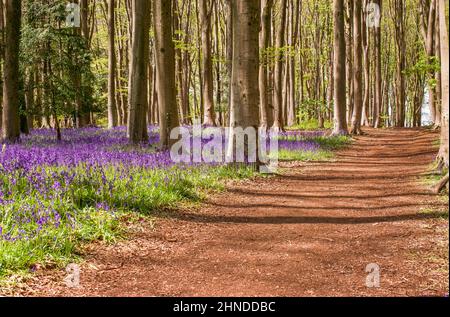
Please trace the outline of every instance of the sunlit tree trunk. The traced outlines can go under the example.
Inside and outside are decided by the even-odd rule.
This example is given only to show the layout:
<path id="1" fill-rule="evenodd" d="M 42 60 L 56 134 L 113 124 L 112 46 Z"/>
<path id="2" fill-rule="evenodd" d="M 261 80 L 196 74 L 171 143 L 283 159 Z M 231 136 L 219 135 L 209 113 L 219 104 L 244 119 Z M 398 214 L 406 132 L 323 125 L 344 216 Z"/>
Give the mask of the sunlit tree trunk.
<path id="1" fill-rule="evenodd" d="M 274 74 L 274 84 L 275 88 L 274 97 L 274 117 L 273 130 L 284 130 L 283 109 L 283 57 L 282 47 L 283 48 L 285 44 L 286 15 L 287 17 L 287 0 L 281 0 L 280 15 L 281 15 L 280 22 L 277 33 L 276 42 L 276 60 Z"/>
<path id="2" fill-rule="evenodd" d="M 215 118 L 214 95 L 212 59 L 211 30 L 211 20 L 212 8 L 209 0 L 200 0 L 200 10 L 201 30 L 202 28 L 201 37 L 202 56 L 203 86 L 204 117 L 203 124 L 215 126 Z"/>
<path id="3" fill-rule="evenodd" d="M 439 0 L 439 15 L 440 37 L 441 66 L 441 89 L 442 99 L 441 140 L 441 144 L 438 159 L 440 161 L 440 165 L 449 168 L 449 44 L 448 31 L 446 17 L 446 2 L 443 0 Z"/>
<path id="4" fill-rule="evenodd" d="M 262 57 L 260 65 L 259 74 L 260 105 L 260 123 L 261 127 L 266 128 L 268 127 L 268 111 L 270 111 L 268 105 L 268 100 L 269 96 L 268 91 L 268 66 L 269 60 L 267 54 L 268 54 L 267 50 L 270 44 L 269 40 L 270 38 L 271 16 L 272 9 L 273 5 L 273 0 L 262 0 L 261 3 L 262 7 L 261 28 L 259 41 L 259 45 Z"/>
<path id="5" fill-rule="evenodd" d="M 260 0 L 253 0 L 251 1 L 232 1 L 233 27 L 233 45 L 232 82 L 232 97 L 230 121 L 232 128 L 240 127 L 244 129 L 251 127 L 257 131 L 259 126 L 259 120 L 258 116 L 259 106 L 259 89 L 257 84 L 258 80 L 259 66 L 259 34 L 261 9 Z M 228 153 L 234 153 L 234 135 L 231 131 Z"/>
<path id="6" fill-rule="evenodd" d="M 177 140 L 170 140 L 170 131 L 179 125 L 178 113 L 176 97 L 175 64 L 175 53 L 174 44 L 172 38 L 173 33 L 172 28 L 172 1 L 160 0 L 154 0 L 153 2 L 155 41 L 155 46 L 157 70 L 157 77 L 160 135 L 160 145 L 162 149 L 168 149 Z"/>
<path id="7" fill-rule="evenodd" d="M 406 50 L 405 27 L 405 4 L 403 0 L 394 0 L 395 10 L 395 21 L 396 25 L 395 30 L 395 38 L 397 47 L 396 74 L 396 94 L 395 123 L 396 127 L 405 127 L 405 118 L 406 96 L 406 80 L 405 76 L 406 64 Z"/>
<path id="8" fill-rule="evenodd" d="M 353 11 L 353 28 L 354 32 L 353 39 L 353 47 L 354 61 L 353 76 L 354 98 L 354 109 L 352 121 L 352 129 L 351 133 L 357 135 L 362 134 L 361 125 L 362 118 L 363 100 L 363 92 L 362 71 L 363 63 L 362 59 L 363 55 L 362 44 L 362 2 L 359 0 L 354 0 L 353 3 L 354 6 Z"/>
<path id="9" fill-rule="evenodd" d="M 334 70 L 334 126 L 333 135 L 348 135 L 348 127 L 346 119 L 346 54 L 345 31 L 345 23 L 344 0 L 334 0 L 333 3 L 335 27 L 334 28 L 334 64 L 333 62 Z"/>
<path id="10" fill-rule="evenodd" d="M 382 62 L 381 39 L 381 25 L 375 27 L 374 32 L 374 39 L 375 61 L 375 91 L 374 98 L 373 125 L 375 128 L 379 128 L 381 124 L 381 115 L 383 107 L 382 84 Z M 382 14 L 382 0 L 375 0 L 374 3 L 378 4 L 380 9 L 380 14 Z M 383 21 L 380 19 L 380 23 Z"/>

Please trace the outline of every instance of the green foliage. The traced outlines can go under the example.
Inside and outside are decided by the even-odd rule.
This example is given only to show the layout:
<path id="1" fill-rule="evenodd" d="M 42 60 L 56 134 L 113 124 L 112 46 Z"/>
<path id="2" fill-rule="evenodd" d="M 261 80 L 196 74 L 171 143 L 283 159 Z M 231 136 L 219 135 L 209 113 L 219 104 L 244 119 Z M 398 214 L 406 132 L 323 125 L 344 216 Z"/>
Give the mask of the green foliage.
<path id="1" fill-rule="evenodd" d="M 303 130 L 310 131 L 327 129 L 331 129 L 333 125 L 334 124 L 330 121 L 324 121 L 324 126 L 320 128 L 319 121 L 319 120 L 314 118 L 314 119 L 301 120 L 300 123 L 294 126 L 289 128 L 289 129 L 294 130 Z"/>
<path id="2" fill-rule="evenodd" d="M 74 114 L 75 108 L 75 100 L 79 99 L 84 106 L 81 112 L 96 111 L 97 103 L 92 90 L 99 87 L 96 83 L 96 78 L 91 70 L 92 56 L 85 40 L 76 29 L 65 27 L 66 9 L 67 2 L 62 0 L 56 0 L 48 3 L 37 1 L 24 1 L 21 46 L 21 53 L 20 57 L 22 77 L 26 79 L 24 88 L 26 92 L 42 89 L 41 104 L 36 104 L 34 109 L 27 109 L 28 113 L 38 115 L 62 115 L 69 116 Z M 35 74 L 40 74 L 39 82 L 35 81 Z"/>
<path id="3" fill-rule="evenodd" d="M 280 150 L 279 153 L 279 159 L 281 160 L 292 161 L 296 161 L 309 162 L 328 161 L 334 158 L 334 156 L 332 152 L 322 150 L 316 151 L 298 151 Z"/>

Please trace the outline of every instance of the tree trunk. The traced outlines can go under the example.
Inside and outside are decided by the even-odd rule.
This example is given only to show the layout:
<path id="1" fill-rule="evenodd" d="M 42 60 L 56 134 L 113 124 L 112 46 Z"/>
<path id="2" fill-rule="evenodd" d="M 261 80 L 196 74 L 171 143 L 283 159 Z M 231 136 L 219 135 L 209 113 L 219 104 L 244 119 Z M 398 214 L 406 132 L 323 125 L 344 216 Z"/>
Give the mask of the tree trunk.
<path id="1" fill-rule="evenodd" d="M 434 92 L 435 103 L 434 126 L 435 128 L 439 128 L 441 126 L 442 116 L 441 110 L 442 104 L 442 87 L 441 74 L 441 70 L 435 71 L 435 84 L 436 86 Z M 437 36 L 435 43 L 435 55 L 440 62 L 441 58 L 441 41 L 440 36 Z M 440 22 L 438 17 L 436 20 L 436 25 L 435 30 L 437 34 L 440 34 Z"/>
<path id="2" fill-rule="evenodd" d="M 396 96 L 395 123 L 396 127 L 404 127 L 405 125 L 406 88 L 406 80 L 405 76 L 406 64 L 406 50 L 405 27 L 405 10 L 404 5 L 405 5 L 403 0 L 395 0 L 395 16 L 396 26 L 395 31 L 396 35 L 395 37 L 397 48 L 397 61 Z"/>
<path id="3" fill-rule="evenodd" d="M 344 0 L 334 0 L 333 2 L 335 26 L 334 29 L 334 92 L 334 128 L 333 135 L 348 135 L 348 127 L 346 119 L 346 54 L 344 8 Z"/>
<path id="4" fill-rule="evenodd" d="M 175 53 L 174 44 L 172 38 L 172 1 L 162 0 L 153 0 L 154 15 L 155 47 L 156 56 L 158 97 L 159 113 L 160 135 L 160 145 L 162 149 L 168 149 L 177 140 L 170 140 L 170 132 L 179 125 L 178 113 L 176 97 L 175 66 Z"/>
<path id="5" fill-rule="evenodd" d="M 3 75 L 4 53 L 4 25 L 5 27 L 4 18 L 4 7 L 3 0 L 0 0 L 0 132 L 2 128 L 3 106 Z M 0 141 L 2 137 L 0 133 Z"/>
<path id="6" fill-rule="evenodd" d="M 115 0 L 109 0 L 108 7 L 108 36 L 109 40 L 108 53 L 109 58 L 108 63 L 108 72 L 109 70 L 108 79 L 108 128 L 113 128 L 117 126 L 118 122 L 116 102 L 116 91 L 115 80 L 116 70 L 115 35 Z"/>
<path id="7" fill-rule="evenodd" d="M 431 0 L 428 12 L 429 11 L 426 34 L 425 43 L 426 52 L 430 62 L 435 56 L 435 38 L 440 35 L 436 33 L 436 26 L 438 22 L 436 24 L 436 19 L 437 15 L 436 8 L 437 3 L 436 0 Z M 429 106 L 431 122 L 433 124 L 435 123 L 436 115 L 436 92 L 435 87 L 431 84 L 428 85 L 429 101 Z M 434 79 L 435 75 L 435 71 L 430 71 L 429 80 Z"/>
<path id="8" fill-rule="evenodd" d="M 354 63 L 353 74 L 354 100 L 354 109 L 352 121 L 352 129 L 351 133 L 355 135 L 359 135 L 362 133 L 361 126 L 362 117 L 363 101 L 363 92 L 362 71 L 363 63 L 362 59 L 363 55 L 362 44 L 362 2 L 359 0 L 354 0 L 353 3 L 354 6 L 353 11 L 353 28 L 354 32 L 353 39 Z"/>
<path id="9" fill-rule="evenodd" d="M 273 0 L 262 0 L 261 4 L 262 6 L 261 29 L 259 41 L 259 45 L 261 52 L 261 60 L 259 72 L 259 79 L 260 101 L 260 126 L 265 129 L 268 128 L 268 111 L 270 111 L 268 104 L 269 104 L 268 99 L 269 96 L 268 91 L 268 65 L 269 61 L 267 48 L 268 50 L 270 43 L 269 41 L 270 37 L 271 15 L 273 4 Z"/>
<path id="10" fill-rule="evenodd" d="M 381 39 L 381 25 L 375 26 L 374 35 L 375 59 L 375 86 L 373 119 L 373 125 L 375 128 L 379 128 L 381 124 L 380 119 L 383 107 L 382 82 L 382 62 Z M 380 15 L 382 11 L 382 0 L 375 0 L 374 3 L 378 4 L 380 9 Z M 382 21 L 380 18 L 380 23 Z"/>
<path id="11" fill-rule="evenodd" d="M 289 58 L 289 87 L 288 110 L 288 115 L 287 122 L 288 126 L 293 127 L 296 123 L 296 94 L 295 90 L 296 84 L 296 76 L 295 72 L 296 64 L 295 53 L 295 49 L 297 41 L 298 30 L 299 12 L 298 3 L 301 1 L 297 1 L 297 7 L 293 0 L 291 0 L 291 6 L 290 6 L 292 14 L 291 16 L 290 33 L 290 46 L 291 48 Z"/>
<path id="12" fill-rule="evenodd" d="M 287 0 L 281 0 L 281 15 L 279 27 L 277 32 L 276 45 L 276 60 L 274 74 L 275 93 L 274 94 L 274 118 L 273 129 L 276 131 L 284 131 L 283 118 L 283 54 L 282 49 L 285 44 L 285 30 L 286 26 L 287 4 Z"/>
<path id="13" fill-rule="evenodd" d="M 200 16 L 202 33 L 201 36 L 202 60 L 203 82 L 203 91 L 204 113 L 204 119 L 203 124 L 211 126 L 215 126 L 215 116 L 214 97 L 213 74 L 212 56 L 211 33 L 211 19 L 212 9 L 209 0 L 200 0 Z"/>
<path id="14" fill-rule="evenodd" d="M 440 161 L 440 165 L 447 168 L 449 167 L 449 44 L 448 31 L 446 19 L 446 2 L 443 0 L 439 0 L 438 10 L 439 10 L 440 39 L 441 65 L 441 84 L 442 104 L 442 108 L 441 115 L 442 113 L 441 126 L 441 144 L 438 159 Z"/>
<path id="15" fill-rule="evenodd" d="M 149 38 L 150 16 L 150 5 L 148 1 L 132 0 L 132 7 L 133 19 L 132 26 L 132 46 L 131 55 L 130 78 L 129 114 L 128 123 L 128 128 L 130 141 L 135 144 L 146 141 L 148 139 L 146 123 L 146 112 L 148 108 L 148 104 L 147 91 L 148 69 L 147 65 L 149 61 Z"/>
<path id="16" fill-rule="evenodd" d="M 261 10 L 261 5 L 259 0 L 253 0 L 251 1 L 232 1 L 233 27 L 233 46 L 232 83 L 232 106 L 230 120 L 232 129 L 230 134 L 229 143 L 228 154 L 235 153 L 234 138 L 233 128 L 240 127 L 244 129 L 251 127 L 258 131 L 259 121 L 257 114 L 259 110 L 259 86 L 254 84 L 258 82 L 259 58 L 259 34 Z M 256 153 L 258 153 L 258 148 L 256 143 Z"/>
<path id="17" fill-rule="evenodd" d="M 5 54 L 3 79 L 4 83 L 3 88 L 3 105 L 2 128 L 2 137 L 3 141 L 12 142 L 16 142 L 20 137 L 19 102 L 19 50 L 21 23 L 21 0 L 6 0 L 5 5 Z"/>

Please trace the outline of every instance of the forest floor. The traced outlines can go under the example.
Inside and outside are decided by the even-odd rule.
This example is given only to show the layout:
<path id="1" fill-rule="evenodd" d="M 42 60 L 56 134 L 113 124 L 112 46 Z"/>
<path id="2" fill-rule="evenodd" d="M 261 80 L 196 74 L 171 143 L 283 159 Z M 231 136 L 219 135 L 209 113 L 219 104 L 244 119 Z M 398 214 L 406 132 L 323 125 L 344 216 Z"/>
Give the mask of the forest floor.
<path id="1" fill-rule="evenodd" d="M 69 290 L 63 281 L 65 270 L 41 271 L 17 292 L 21 295 L 36 296 L 385 296 L 448 295 L 448 209 L 446 199 L 434 195 L 422 177 L 436 156 L 438 133 L 422 130 L 366 130 L 366 135 L 355 138 L 353 145 L 337 154 L 336 160 L 329 162 L 301 163 L 283 163 L 284 168 L 279 176 L 229 184 L 225 193 L 215 195 L 200 207 L 181 208 L 155 218 L 155 223 L 135 227 L 130 238 L 108 247 L 99 242 L 86 248 L 85 262 L 81 265 L 81 288 Z M 380 267 L 380 288 L 366 287 L 366 265 L 374 263 Z"/>

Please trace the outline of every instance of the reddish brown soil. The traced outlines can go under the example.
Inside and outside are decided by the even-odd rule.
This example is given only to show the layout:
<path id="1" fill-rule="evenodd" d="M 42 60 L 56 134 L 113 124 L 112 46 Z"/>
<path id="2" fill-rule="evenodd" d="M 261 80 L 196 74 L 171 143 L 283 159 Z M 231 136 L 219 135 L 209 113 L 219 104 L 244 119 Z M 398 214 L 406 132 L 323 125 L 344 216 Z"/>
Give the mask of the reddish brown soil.
<path id="1" fill-rule="evenodd" d="M 340 152 L 335 162 L 302 163 L 290 163 L 281 176 L 230 185 L 226 193 L 215 196 L 201 208 L 183 209 L 157 219 L 155 228 L 133 233 L 131 239 L 112 246 L 94 245 L 88 249 L 87 260 L 82 269 L 80 289 L 68 289 L 62 281 L 64 271 L 41 273 L 20 293 L 38 296 L 316 296 L 378 296 L 445 295 L 448 291 L 448 209 L 443 198 L 436 197 L 419 177 L 426 171 L 436 154 L 436 148 L 431 145 L 438 137 L 436 133 L 419 130 L 369 130 L 367 134 L 357 138 L 355 144 L 348 149 Z M 381 269 L 381 288 L 367 289 L 365 267 L 370 263 L 377 263 Z"/>

